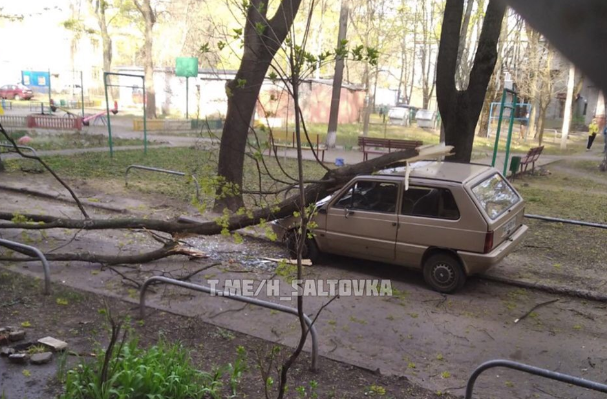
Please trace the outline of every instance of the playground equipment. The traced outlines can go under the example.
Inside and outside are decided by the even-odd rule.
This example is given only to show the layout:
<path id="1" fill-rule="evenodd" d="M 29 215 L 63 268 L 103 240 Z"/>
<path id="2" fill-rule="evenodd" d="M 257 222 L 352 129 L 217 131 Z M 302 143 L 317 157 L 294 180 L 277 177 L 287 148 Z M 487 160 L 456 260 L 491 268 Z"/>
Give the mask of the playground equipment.
<path id="1" fill-rule="evenodd" d="M 504 109 L 509 109 L 509 125 L 505 152 L 506 150 L 503 170 L 503 174 L 506 175 L 507 171 L 510 151 L 512 134 L 513 124 L 515 119 L 524 120 L 528 123 L 528 117 L 522 118 L 517 118 L 516 116 L 518 94 L 516 91 L 504 88 L 500 105 L 500 109 L 493 154 L 491 166 L 495 167 L 500 137 L 502 121 L 504 117 Z M 492 103 L 490 114 L 490 123 L 493 113 L 493 105 L 499 103 Z M 509 103 L 506 102 L 509 93 L 512 97 L 512 101 Z M 528 104 L 518 104 L 520 106 L 528 106 Z M 527 107 L 527 116 L 529 111 Z"/>
<path id="2" fill-rule="evenodd" d="M 101 121 L 104 125 L 107 124 L 106 111 L 103 111 L 96 114 L 90 115 L 86 117 L 83 118 L 83 125 L 85 126 L 89 126 L 92 120 L 93 124 L 97 121 Z M 114 109 L 110 110 L 110 112 L 114 115 L 115 115 L 119 112 L 118 107 L 118 102 L 114 100 Z"/>
<path id="3" fill-rule="evenodd" d="M 115 84 L 108 84 L 108 76 L 121 76 L 141 79 L 143 84 L 143 113 L 144 135 L 144 154 L 147 154 L 147 146 L 148 142 L 147 137 L 147 125 L 146 104 L 146 100 L 145 77 L 141 75 L 128 74 L 122 73 L 104 72 L 104 86 L 106 105 L 106 109 L 108 132 L 108 137 L 110 152 L 110 156 L 113 157 L 113 144 L 111 126 L 111 120 L 110 113 L 116 114 L 117 110 L 117 106 L 116 101 L 114 110 L 110 110 L 109 105 L 108 87 L 121 87 L 136 88 L 136 86 L 132 86 Z"/>

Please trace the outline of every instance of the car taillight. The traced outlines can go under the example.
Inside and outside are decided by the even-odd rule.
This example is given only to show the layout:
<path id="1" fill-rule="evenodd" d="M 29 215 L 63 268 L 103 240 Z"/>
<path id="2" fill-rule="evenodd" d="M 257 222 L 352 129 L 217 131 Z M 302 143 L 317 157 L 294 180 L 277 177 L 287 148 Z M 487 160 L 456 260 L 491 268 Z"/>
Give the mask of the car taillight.
<path id="1" fill-rule="evenodd" d="M 493 248 L 493 244 L 494 232 L 492 231 L 490 231 L 486 233 L 484 248 L 484 253 L 490 253 Z"/>

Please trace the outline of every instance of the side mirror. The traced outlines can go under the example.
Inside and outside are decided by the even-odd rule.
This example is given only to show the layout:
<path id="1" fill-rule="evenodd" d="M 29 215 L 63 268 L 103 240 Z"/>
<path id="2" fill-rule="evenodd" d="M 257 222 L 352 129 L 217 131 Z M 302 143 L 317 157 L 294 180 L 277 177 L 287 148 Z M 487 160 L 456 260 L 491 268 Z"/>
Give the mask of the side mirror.
<path id="1" fill-rule="evenodd" d="M 321 208 L 318 210 L 318 214 L 327 214 L 327 209 L 325 208 Z"/>

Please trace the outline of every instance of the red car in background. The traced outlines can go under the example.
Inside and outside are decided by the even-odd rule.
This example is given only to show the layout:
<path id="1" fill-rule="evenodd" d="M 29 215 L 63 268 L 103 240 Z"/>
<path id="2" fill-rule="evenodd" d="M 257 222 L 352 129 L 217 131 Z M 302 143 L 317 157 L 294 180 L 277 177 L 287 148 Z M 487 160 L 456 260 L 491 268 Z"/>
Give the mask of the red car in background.
<path id="1" fill-rule="evenodd" d="M 32 90 L 25 86 L 21 84 L 11 84 L 7 85 L 0 86 L 0 98 L 5 99 L 13 99 L 18 101 L 21 100 L 28 100 L 33 98 L 34 94 Z"/>

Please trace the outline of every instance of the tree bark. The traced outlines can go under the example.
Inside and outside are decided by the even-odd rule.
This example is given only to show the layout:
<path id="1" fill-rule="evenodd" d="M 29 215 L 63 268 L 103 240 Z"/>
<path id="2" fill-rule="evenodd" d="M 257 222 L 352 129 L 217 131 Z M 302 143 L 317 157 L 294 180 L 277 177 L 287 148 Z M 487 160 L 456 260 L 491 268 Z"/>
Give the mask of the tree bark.
<path id="1" fill-rule="evenodd" d="M 437 98 L 444 128 L 446 144 L 455 146 L 455 155 L 447 157 L 448 161 L 469 163 L 471 159 L 475 128 L 483 105 L 488 85 L 497 60 L 497 46 L 501 30 L 501 26 L 505 10 L 505 5 L 494 0 L 489 2 L 485 16 L 473 67 L 470 74 L 469 84 L 466 90 L 457 90 L 455 78 L 457 70 L 457 59 L 459 40 L 463 11 L 463 3 L 459 0 L 447 0 L 442 28 L 437 66 Z"/>
<path id="2" fill-rule="evenodd" d="M 156 22 L 156 15 L 151 5 L 151 0 L 142 0 L 142 3 L 138 0 L 133 0 L 135 5 L 142 15 L 144 22 L 144 60 L 146 99 L 145 97 L 146 118 L 156 118 L 156 102 L 154 80 L 153 42 L 153 29 Z"/>
<path id="3" fill-rule="evenodd" d="M 260 0 L 252 0 L 248 6 L 247 19 L 244 30 L 244 51 L 240 66 L 234 79 L 225 86 L 228 97 L 228 109 L 221 139 L 218 167 L 218 175 L 220 182 L 217 193 L 214 209 L 220 211 L 227 209 L 235 211 L 244 206 L 241 190 L 243 179 L 243 167 L 248 133 L 263 80 L 274 57 L 287 35 L 299 8 L 301 0 L 282 0 L 274 16 L 270 19 L 266 18 L 267 8 L 266 3 Z M 258 26 L 264 26 L 263 32 L 259 31 Z"/>
<path id="4" fill-rule="evenodd" d="M 4 172 L 5 171 L 5 167 L 1 158 L 1 154 L 0 157 L 0 172 Z"/>

